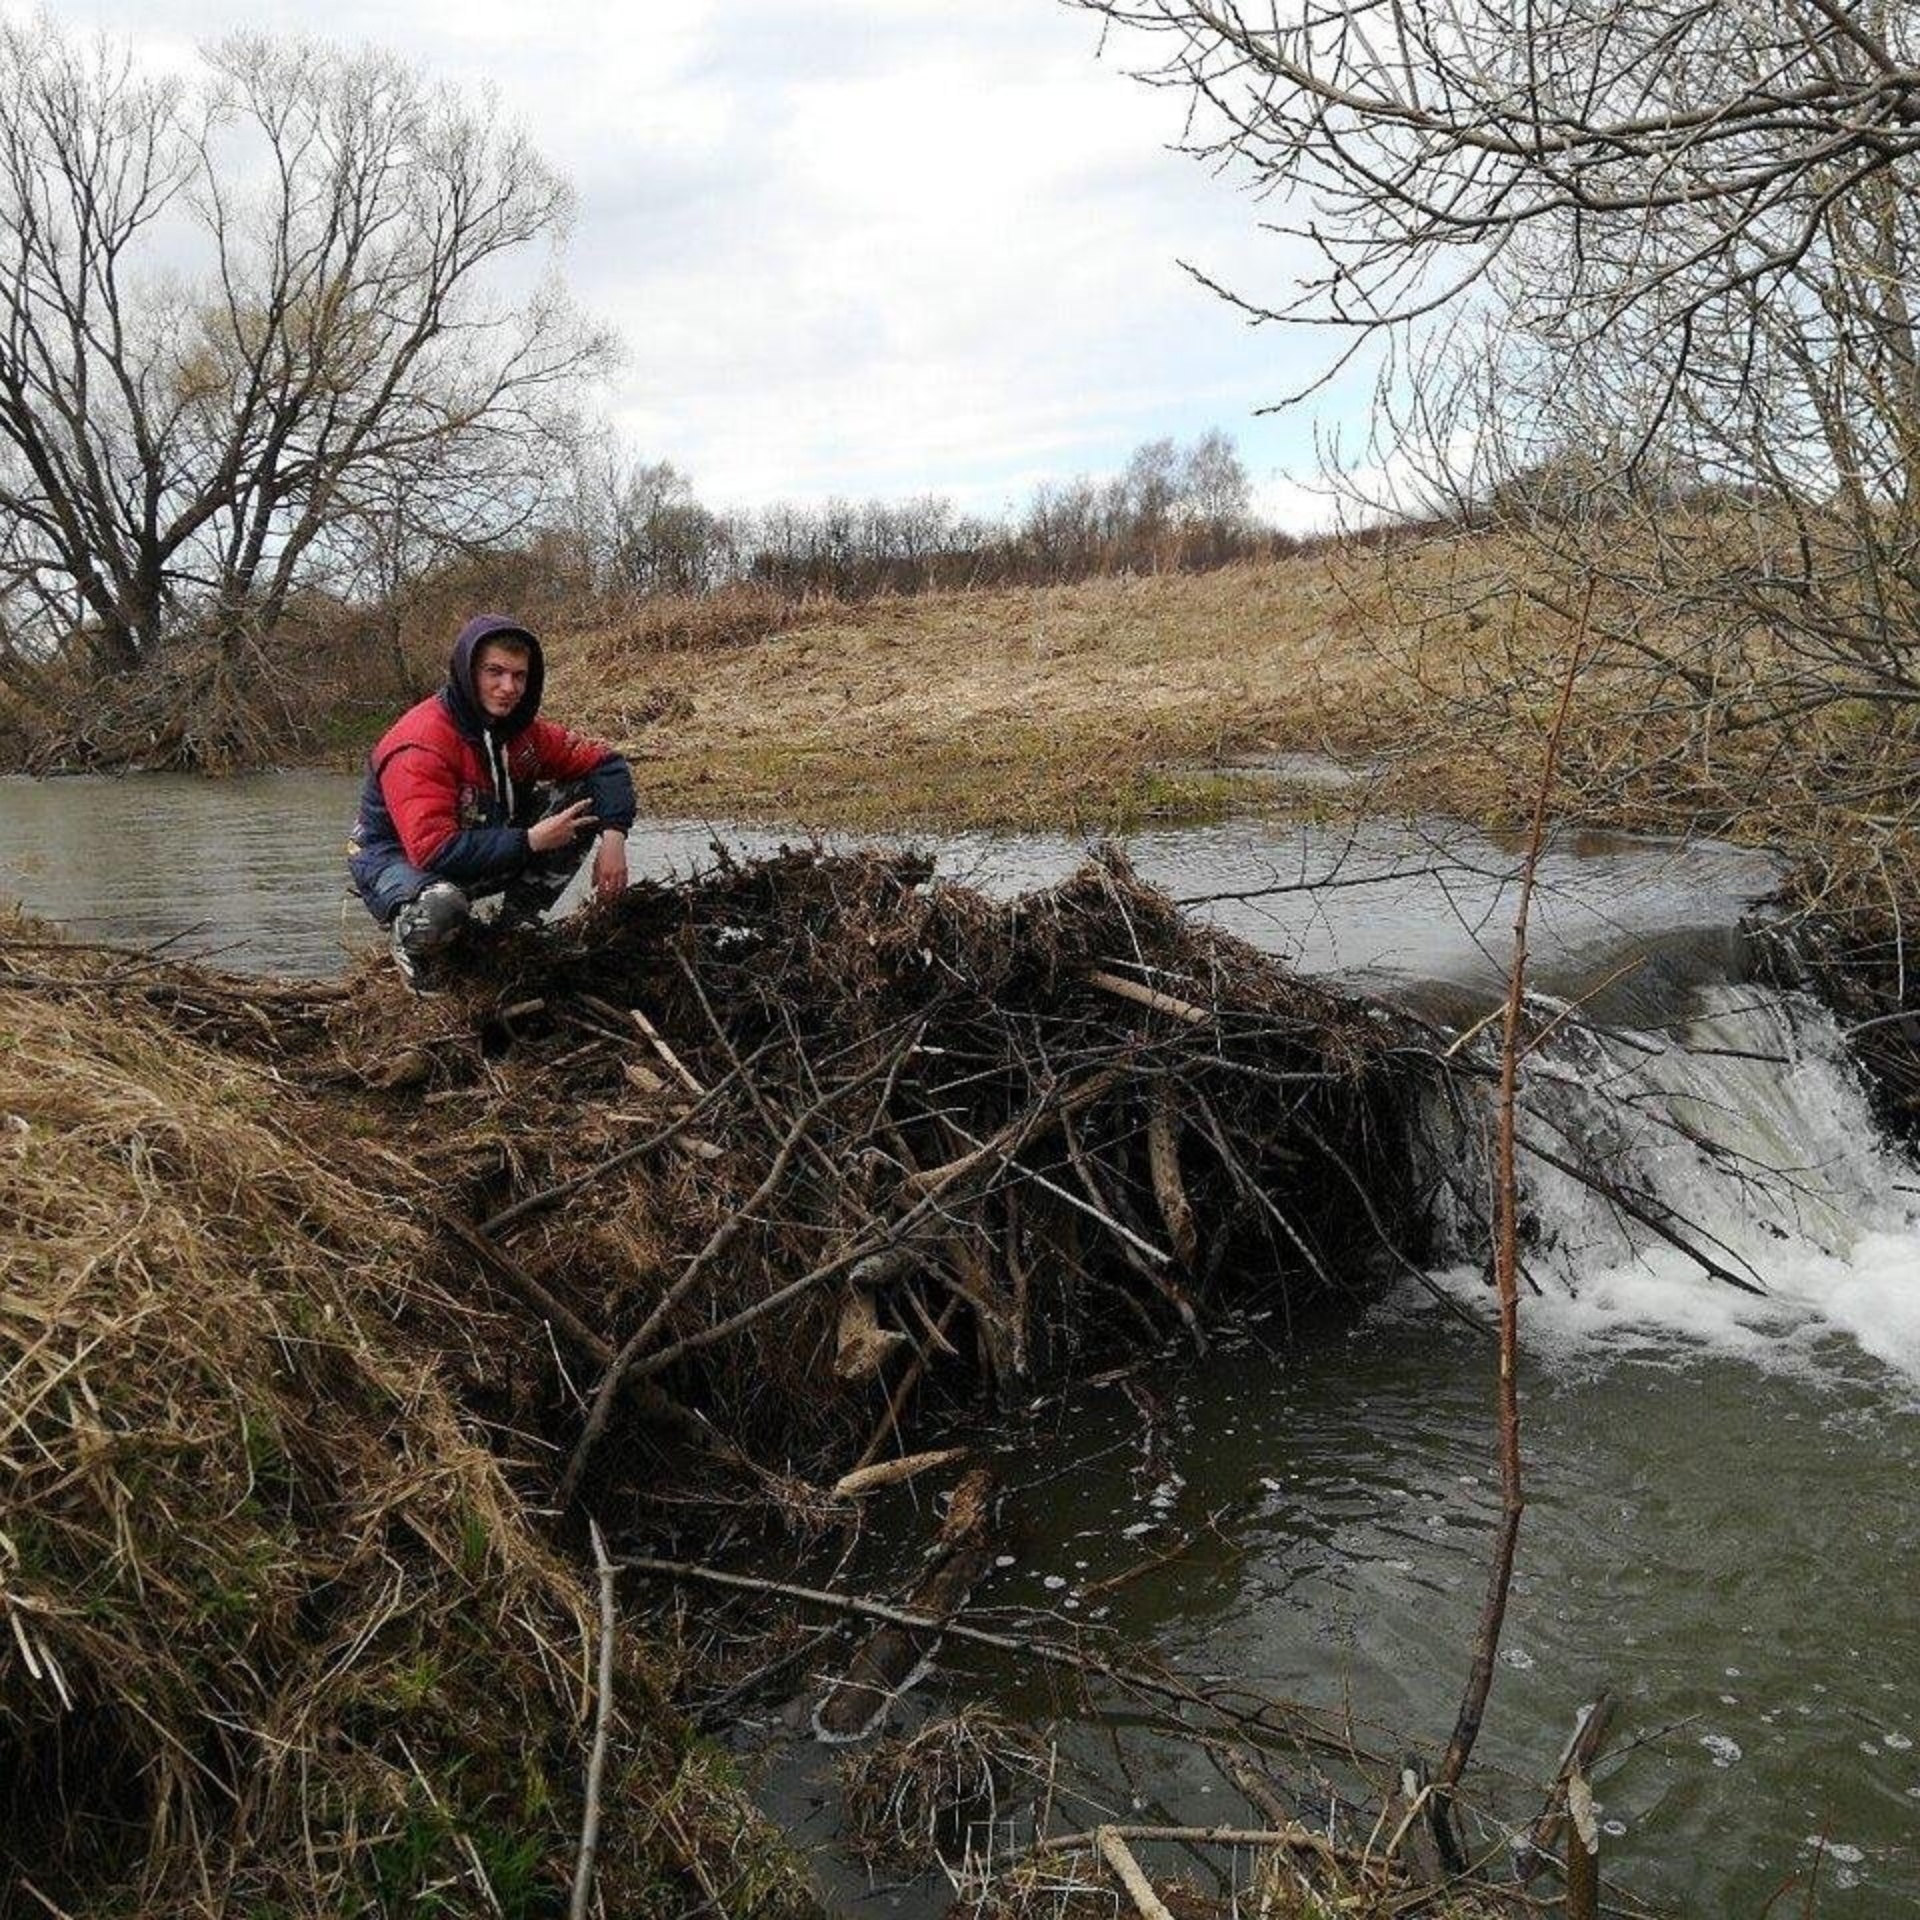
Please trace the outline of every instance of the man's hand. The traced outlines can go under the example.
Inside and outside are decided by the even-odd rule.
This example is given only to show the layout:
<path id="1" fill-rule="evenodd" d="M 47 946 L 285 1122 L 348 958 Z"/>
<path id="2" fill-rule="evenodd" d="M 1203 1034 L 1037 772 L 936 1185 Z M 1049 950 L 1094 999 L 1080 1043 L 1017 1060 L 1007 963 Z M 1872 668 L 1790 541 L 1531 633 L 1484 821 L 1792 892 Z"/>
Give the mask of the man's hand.
<path id="1" fill-rule="evenodd" d="M 537 821 L 527 830 L 529 850 L 535 854 L 544 854 L 573 845 L 578 835 L 596 823 L 589 817 L 594 803 L 589 799 L 584 799 Z"/>
<path id="2" fill-rule="evenodd" d="M 626 889 L 629 883 L 628 855 L 625 834 L 610 827 L 602 832 L 594 859 L 592 880 L 596 897 L 603 899 L 615 897 Z"/>

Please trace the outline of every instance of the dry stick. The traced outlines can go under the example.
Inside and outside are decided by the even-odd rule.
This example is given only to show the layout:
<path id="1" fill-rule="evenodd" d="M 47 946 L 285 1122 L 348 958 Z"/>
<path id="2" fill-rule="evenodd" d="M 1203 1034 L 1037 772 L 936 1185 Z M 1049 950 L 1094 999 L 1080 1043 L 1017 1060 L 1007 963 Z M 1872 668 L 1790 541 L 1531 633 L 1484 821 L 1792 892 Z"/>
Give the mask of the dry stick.
<path id="1" fill-rule="evenodd" d="M 476 1226 L 480 1233 L 491 1236 L 528 1215 L 555 1204 L 602 1177 L 674 1140 L 688 1125 L 714 1103 L 735 1076 L 731 1071 L 698 1101 L 661 1130 L 617 1152 L 578 1175 L 526 1196 Z"/>
<path id="2" fill-rule="evenodd" d="M 891 1461 L 857 1467 L 844 1474 L 829 1490 L 834 1498 L 853 1498 L 913 1478 L 920 1473 L 951 1464 L 966 1457 L 969 1449 L 961 1446 L 902 1456 Z"/>
<path id="3" fill-rule="evenodd" d="M 1089 1653 L 1024 1636 L 967 1625 L 952 1616 L 928 1613 L 803 1585 L 731 1573 L 695 1564 L 639 1555 L 616 1563 L 621 1569 L 645 1575 L 782 1598 L 835 1611 L 1019 1655 L 1189 1707 L 1197 1707 L 1244 1727 L 1245 1718 L 1186 1684 Z M 1262 1701 L 1263 1709 L 1284 1710 L 1289 1719 L 1288 1734 L 1307 1744 L 1351 1758 L 1351 1739 L 1317 1728 L 1310 1710 L 1291 1702 Z"/>
<path id="4" fill-rule="evenodd" d="M 1600 1891 L 1598 1861 L 1600 1834 L 1591 1788 L 1584 1774 L 1576 1769 L 1567 1781 L 1568 1812 L 1571 1828 L 1567 1843 L 1565 1920 L 1598 1920 Z"/>
<path id="5" fill-rule="evenodd" d="M 1011 1283 L 1012 1313 L 1014 1328 L 1014 1370 L 1017 1377 L 1025 1379 L 1029 1371 L 1030 1353 L 1030 1278 L 1028 1265 L 1021 1249 L 1021 1214 L 1018 1190 L 1010 1186 L 1005 1192 L 1004 1261 Z"/>
<path id="6" fill-rule="evenodd" d="M 740 1070 L 742 1082 L 748 1097 L 771 1137 L 778 1141 L 782 1132 L 780 1119 L 755 1080 L 746 1071 L 731 1037 L 720 1019 L 695 970 L 684 956 L 676 950 L 674 956 L 677 967 L 693 992 L 713 1034 L 729 1063 Z M 808 1139 L 807 1146 L 810 1154 L 827 1174 L 831 1185 L 841 1185 L 841 1169 L 818 1142 Z"/>
<path id="7" fill-rule="evenodd" d="M 1290 1812 L 1281 1802 L 1276 1791 L 1250 1754 L 1237 1746 L 1228 1748 L 1218 1757 L 1219 1763 L 1233 1785 L 1274 1828 L 1283 1828 L 1296 1824 Z"/>
<path id="8" fill-rule="evenodd" d="M 1172 1257 L 1167 1252 L 1133 1231 L 1102 1206 L 1071 1191 L 1036 1169 L 1022 1169 L 1025 1180 L 1106 1228 L 1142 1257 L 1161 1266 L 1167 1265 Z M 949 1118 L 946 1124 L 962 1138 L 970 1141 L 976 1138 L 967 1129 Z"/>
<path id="9" fill-rule="evenodd" d="M 1212 1013 L 1191 1002 L 1101 970 L 1090 970 L 1083 976 L 1088 983 L 1114 996 L 1163 1013 L 1191 1025 L 1209 1024 L 1215 1017 Z"/>
<path id="10" fill-rule="evenodd" d="M 1518 1322 L 1518 1202 L 1515 1169 L 1517 1092 L 1530 908 L 1556 770 L 1587 635 L 1595 584 L 1589 582 L 1536 788 L 1528 845 L 1522 866 L 1514 929 L 1514 947 L 1503 1026 L 1496 1128 L 1496 1210 L 1495 1269 L 1499 1326 L 1498 1422 L 1502 1509 L 1473 1658 L 1453 1731 L 1435 1777 L 1445 1805 L 1460 1779 L 1476 1742 L 1490 1689 L 1524 1507 L 1517 1384 Z"/>
<path id="11" fill-rule="evenodd" d="M 1292 1224 L 1264 1188 L 1253 1177 L 1233 1148 L 1210 1104 L 1202 1100 L 1201 1108 L 1212 1142 L 1237 1192 L 1245 1198 L 1257 1203 L 1268 1215 L 1330 1294 L 1340 1289 L 1314 1246 Z"/>
<path id="12" fill-rule="evenodd" d="M 615 1356 L 612 1346 L 582 1320 L 578 1314 L 503 1249 L 493 1244 L 476 1228 L 449 1214 L 437 1215 L 439 1224 L 465 1247 L 492 1274 L 519 1295 L 523 1303 L 562 1333 L 578 1352 L 604 1370 Z"/>
<path id="13" fill-rule="evenodd" d="M 590 1521 L 590 1538 L 599 1581 L 600 1637 L 595 1723 L 586 1775 L 582 1826 L 569 1911 L 569 1920 L 586 1920 L 591 1902 L 601 1819 L 602 1796 L 611 1722 L 614 1670 L 615 1603 L 615 1565 L 610 1561 L 599 1525 Z"/>
<path id="14" fill-rule="evenodd" d="M 1314 893 L 1390 883 L 1405 879 L 1429 879 L 1442 872 L 1478 872 L 1463 862 L 1449 861 L 1393 869 L 1377 873 L 1343 877 L 1326 877 L 1289 883 L 1277 883 L 1250 889 L 1231 890 L 1171 897 L 1171 904 L 1182 908 L 1219 903 L 1235 903 L 1303 892 Z"/>
<path id="15" fill-rule="evenodd" d="M 1150 1176 L 1156 1202 L 1176 1255 L 1184 1270 L 1191 1276 L 1199 1267 L 1199 1237 L 1193 1209 L 1182 1177 L 1178 1147 L 1178 1129 L 1170 1082 L 1162 1079 L 1150 1095 L 1147 1137 Z"/>
<path id="16" fill-rule="evenodd" d="M 1122 1883 L 1142 1920 L 1174 1920 L 1171 1912 L 1160 1899 L 1134 1856 L 1116 1829 L 1110 1825 L 1097 1828 L 1092 1836 L 1093 1846 Z"/>
<path id="17" fill-rule="evenodd" d="M 1522 1135 L 1515 1142 L 1520 1149 L 1564 1173 L 1641 1224 L 1700 1266 L 1704 1272 L 1747 1294 L 1764 1298 L 1770 1297 L 1767 1288 L 1739 1274 L 1701 1250 L 1656 1213 L 1650 1204 L 1640 1201 L 1619 1184 L 1566 1159 Z"/>
<path id="18" fill-rule="evenodd" d="M 1020 1147 L 1045 1137 L 1073 1113 L 1129 1079 L 1129 1068 L 1108 1066 L 1061 1092 L 1047 1094 L 1034 1106 L 959 1157 L 911 1176 L 908 1184 L 925 1192 L 939 1193 L 988 1160 L 1004 1160 Z M 1155 1257 L 1166 1258 L 1155 1249 Z"/>
<path id="19" fill-rule="evenodd" d="M 669 1045 L 645 1013 L 637 1007 L 630 1011 L 632 1020 L 652 1046 L 662 1061 L 697 1098 L 707 1090 Z"/>
<path id="20" fill-rule="evenodd" d="M 1207 1339 L 1189 1295 L 1173 1276 L 1159 1269 L 1170 1264 L 1170 1259 L 1116 1220 L 1111 1203 L 1069 1123 L 1064 1126 L 1063 1135 L 1071 1162 L 1093 1205 L 1094 1216 L 1104 1221 L 1119 1236 L 1122 1259 L 1166 1302 L 1184 1327 L 1199 1357 L 1205 1359 L 1209 1350 Z M 1146 1247 L 1158 1257 L 1159 1267 L 1140 1258 L 1136 1249 Z"/>
<path id="21" fill-rule="evenodd" d="M 524 1303 L 566 1339 L 583 1358 L 604 1371 L 615 1359 L 614 1349 L 560 1298 L 503 1249 L 457 1218 L 445 1214 L 436 1216 L 444 1228 L 467 1248 L 484 1268 L 519 1296 Z M 628 1394 L 643 1417 L 680 1434 L 724 1462 L 757 1472 L 748 1458 L 705 1419 L 650 1382 L 630 1381 Z"/>
<path id="22" fill-rule="evenodd" d="M 978 1150 L 916 1178 L 915 1184 L 930 1188 L 908 1211 L 892 1222 L 862 1233 L 837 1254 L 741 1310 L 641 1359 L 638 1352 L 649 1329 L 644 1327 L 627 1343 L 598 1390 L 588 1423 L 561 1485 L 561 1499 L 570 1498 L 578 1473 L 607 1423 L 614 1392 L 628 1376 L 650 1377 L 690 1354 L 718 1343 L 867 1260 L 906 1243 L 927 1220 L 941 1211 L 950 1191 L 980 1170 L 987 1156 Z M 1001 1172 L 1027 1135 L 1041 1133 L 1069 1101 L 1083 1105 L 1092 1084 L 1112 1084 L 1107 1075 L 1095 1075 L 1052 1105 L 1053 1095 L 993 1137 L 1009 1143 L 991 1170 Z M 877 1068 L 821 1098 L 822 1106 L 874 1076 Z"/>
<path id="23" fill-rule="evenodd" d="M 864 1234 L 839 1253 L 734 1314 L 632 1364 L 630 1370 L 644 1377 L 661 1371 L 689 1354 L 713 1345 L 782 1308 L 801 1295 L 909 1241 L 929 1219 L 942 1212 L 945 1193 L 926 1195 L 893 1223 Z"/>
<path id="24" fill-rule="evenodd" d="M 1040 1838 L 1035 1844 L 1036 1852 L 1077 1851 L 1097 1847 L 1101 1833 L 1121 1839 L 1258 1847 L 1285 1847 L 1346 1865 L 1379 1868 L 1381 1863 L 1370 1859 L 1359 1850 L 1336 1845 L 1320 1835 L 1298 1825 L 1262 1828 L 1161 1826 L 1126 1824 L 1106 1826 L 1092 1831 Z"/>
<path id="25" fill-rule="evenodd" d="M 876 1461 L 890 1434 L 897 1432 L 900 1415 L 925 1370 L 926 1358 L 917 1352 L 902 1373 L 891 1393 L 881 1418 L 855 1465 L 854 1471 L 866 1468 Z M 951 1294 L 934 1327 L 944 1339 L 945 1330 L 957 1312 L 961 1303 L 959 1294 Z"/>
<path id="26" fill-rule="evenodd" d="M 899 1292 L 910 1312 L 927 1338 L 924 1350 L 916 1341 L 916 1351 L 923 1360 L 935 1353 L 950 1358 L 958 1357 L 959 1350 L 947 1339 L 942 1327 L 937 1325 L 909 1276 L 903 1279 Z"/>
<path id="27" fill-rule="evenodd" d="M 1604 1742 L 1618 1703 L 1610 1687 L 1581 1710 L 1563 1753 L 1544 1806 L 1523 1846 L 1516 1851 L 1515 1875 L 1523 1886 L 1528 1886 L 1551 1856 L 1566 1818 L 1566 1799 L 1570 1781 L 1576 1776 L 1588 1776 Z"/>
<path id="28" fill-rule="evenodd" d="M 1294 1124 L 1311 1140 L 1345 1177 L 1383 1248 L 1411 1279 L 1423 1287 L 1436 1302 L 1476 1334 L 1483 1336 L 1489 1331 L 1479 1319 L 1406 1254 L 1390 1232 L 1361 1177 L 1348 1162 L 1300 1113 L 1293 1116 Z"/>

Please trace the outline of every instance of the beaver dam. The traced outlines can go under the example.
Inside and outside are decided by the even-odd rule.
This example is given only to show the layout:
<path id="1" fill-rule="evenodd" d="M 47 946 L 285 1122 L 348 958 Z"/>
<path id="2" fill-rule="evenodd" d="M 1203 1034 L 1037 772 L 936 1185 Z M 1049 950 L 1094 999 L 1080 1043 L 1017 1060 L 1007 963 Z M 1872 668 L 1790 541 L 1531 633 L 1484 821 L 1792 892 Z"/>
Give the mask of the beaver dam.
<path id="1" fill-rule="evenodd" d="M 782 1703 L 837 1752 L 843 1845 L 897 1876 L 945 1863 L 965 1913 L 1271 1911 L 1512 1912 L 1558 1891 L 1567 1791 L 1607 1730 L 1604 1706 L 1546 1777 L 1448 1803 L 1427 1789 L 1417 1748 L 1439 1736 L 1174 1667 L 1070 1616 L 992 1612 L 1007 1484 L 1067 1472 L 993 1413 L 1150 1365 L 1231 1366 L 1249 1313 L 1286 1350 L 1339 1349 L 1364 1301 L 1415 1275 L 1479 1343 L 1474 1303 L 1427 1272 L 1479 1247 L 1486 1044 L 1322 983 L 1185 916 L 1109 854 L 1058 886 L 1007 901 L 934 880 L 921 859 L 807 852 L 732 863 L 479 948 L 445 994 L 420 1002 L 378 970 L 342 982 L 276 983 L 69 941 L 22 921 L 0 943 L 0 1213 L 7 1492 L 0 1532 L 0 1788 L 12 1859 L 0 1912 L 807 1914 L 820 1896 L 712 1735 Z M 994 1659 L 1085 1715 L 1179 1743 L 1215 1773 L 1221 1817 L 1199 1824 L 1127 1816 L 1074 1784 L 1060 1746 L 997 1706 L 914 1703 L 925 1672 Z M 1735 1293 L 1756 1286 L 1742 1258 L 1597 1151 L 1539 1135 L 1537 1171 Z M 862 1542 L 877 1508 L 909 1547 L 875 1586 Z M 1182 1550 L 1152 1538 L 1107 1583 L 1117 1590 Z M 1620 1140 L 1617 1114 L 1579 1136 Z"/>

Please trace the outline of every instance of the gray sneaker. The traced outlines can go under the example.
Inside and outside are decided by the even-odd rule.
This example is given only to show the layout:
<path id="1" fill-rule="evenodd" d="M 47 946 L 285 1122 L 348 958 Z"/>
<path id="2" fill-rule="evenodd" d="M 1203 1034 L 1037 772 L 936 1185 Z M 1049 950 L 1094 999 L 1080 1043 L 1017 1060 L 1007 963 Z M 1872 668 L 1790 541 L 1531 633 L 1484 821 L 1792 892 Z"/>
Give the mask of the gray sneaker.
<path id="1" fill-rule="evenodd" d="M 402 930 L 397 919 L 390 931 L 390 952 L 395 968 L 409 992 L 419 998 L 433 997 L 441 990 L 424 978 L 429 962 L 426 956 L 418 956 L 408 950 Z"/>
<path id="2" fill-rule="evenodd" d="M 465 892 L 451 883 L 437 882 L 398 909 L 391 922 L 390 949 L 397 969 L 410 990 L 423 996 L 434 990 L 430 978 L 438 957 L 458 939 L 470 919 L 471 905 Z"/>

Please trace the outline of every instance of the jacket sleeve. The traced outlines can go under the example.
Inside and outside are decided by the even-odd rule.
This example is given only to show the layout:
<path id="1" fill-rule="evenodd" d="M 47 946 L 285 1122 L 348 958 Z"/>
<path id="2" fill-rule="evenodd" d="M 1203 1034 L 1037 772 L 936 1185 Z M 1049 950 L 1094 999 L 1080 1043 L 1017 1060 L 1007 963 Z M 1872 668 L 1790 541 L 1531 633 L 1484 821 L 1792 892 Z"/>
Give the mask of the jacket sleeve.
<path id="1" fill-rule="evenodd" d="M 460 827 L 457 809 L 458 785 L 441 756 L 424 747 L 401 747 L 386 760 L 379 772 L 381 791 L 407 860 L 416 867 L 461 884 L 512 877 L 528 858 L 527 832 L 514 827 Z"/>
<path id="2" fill-rule="evenodd" d="M 584 780 L 599 823 L 625 831 L 632 826 L 636 809 L 631 771 L 624 757 L 603 743 L 578 735 L 552 722 L 537 720 L 529 731 L 536 756 L 536 778 L 552 781 Z"/>

